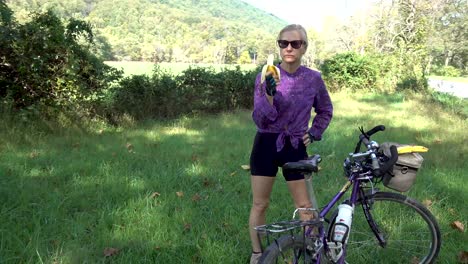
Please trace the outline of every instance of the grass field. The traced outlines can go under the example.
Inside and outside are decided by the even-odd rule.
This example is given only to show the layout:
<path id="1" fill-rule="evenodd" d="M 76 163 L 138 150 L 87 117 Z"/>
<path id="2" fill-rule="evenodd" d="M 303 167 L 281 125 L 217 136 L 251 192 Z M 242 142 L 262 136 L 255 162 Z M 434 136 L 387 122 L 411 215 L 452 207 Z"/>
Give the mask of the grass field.
<path id="1" fill-rule="evenodd" d="M 122 69 L 125 76 L 134 75 L 138 75 L 142 74 L 151 75 L 154 68 L 155 64 L 151 62 L 127 61 L 106 61 L 105 64 L 109 65 L 118 69 Z M 200 64 L 178 63 L 158 63 L 157 65 L 163 69 L 168 71 L 175 75 L 179 74 L 190 67 L 210 67 L 216 71 L 220 71 L 224 68 L 230 69 L 234 69 L 237 65 L 227 64 Z M 239 65 L 242 70 L 249 70 L 254 69 L 257 65 L 248 64 L 243 65 Z"/>
<path id="2" fill-rule="evenodd" d="M 0 225 L 0 263 L 246 263 L 250 252 L 247 223 L 251 200 L 249 172 L 242 169 L 241 165 L 248 164 L 255 129 L 248 110 L 210 116 L 186 117 L 171 121 L 150 121 L 132 126 L 116 128 L 101 124 L 90 127 L 76 127 L 62 128 L 45 121 L 24 124 L 19 120 L 4 117 L 0 125 L 0 197 L 2 201 Z M 314 181 L 319 203 L 323 203 L 339 190 L 345 180 L 342 175 L 342 161 L 353 150 L 360 125 L 368 129 L 379 124 L 387 125 L 387 130 L 375 136 L 374 140 L 421 144 L 431 149 L 424 154 L 425 162 L 415 185 L 408 195 L 422 201 L 431 201 L 429 208 L 439 221 L 443 242 L 438 263 L 456 263 L 459 252 L 468 250 L 468 236 L 450 226 L 456 220 L 466 225 L 468 192 L 467 177 L 468 165 L 466 161 L 468 153 L 467 138 L 468 123 L 418 96 L 357 94 L 331 94 L 335 107 L 333 120 L 322 141 L 313 144 L 308 153 L 322 154 L 322 171 Z M 292 202 L 283 179 L 279 175 L 273 191 L 268 221 L 289 219 L 293 210 Z"/>

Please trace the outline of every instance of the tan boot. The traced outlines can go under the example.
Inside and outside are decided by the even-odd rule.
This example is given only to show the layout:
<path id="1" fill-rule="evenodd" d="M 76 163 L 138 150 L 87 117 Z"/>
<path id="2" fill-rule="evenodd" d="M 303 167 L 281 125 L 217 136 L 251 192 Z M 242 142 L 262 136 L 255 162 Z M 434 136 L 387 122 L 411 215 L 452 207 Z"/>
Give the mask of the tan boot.
<path id="1" fill-rule="evenodd" d="M 262 253 L 252 253 L 250 260 L 250 264 L 257 264 L 259 260 L 261 257 Z"/>

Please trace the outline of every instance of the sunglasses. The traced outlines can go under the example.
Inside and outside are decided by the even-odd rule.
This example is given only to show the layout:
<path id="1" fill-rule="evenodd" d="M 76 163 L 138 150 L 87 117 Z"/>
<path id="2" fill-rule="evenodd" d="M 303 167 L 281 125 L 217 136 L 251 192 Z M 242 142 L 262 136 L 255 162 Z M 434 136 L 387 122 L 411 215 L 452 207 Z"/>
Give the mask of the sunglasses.
<path id="1" fill-rule="evenodd" d="M 300 40 L 286 41 L 288 40 L 277 40 L 278 45 L 281 49 L 285 49 L 286 48 L 291 44 L 291 47 L 295 49 L 297 49 L 301 48 L 302 45 L 306 43 L 306 41 Z"/>

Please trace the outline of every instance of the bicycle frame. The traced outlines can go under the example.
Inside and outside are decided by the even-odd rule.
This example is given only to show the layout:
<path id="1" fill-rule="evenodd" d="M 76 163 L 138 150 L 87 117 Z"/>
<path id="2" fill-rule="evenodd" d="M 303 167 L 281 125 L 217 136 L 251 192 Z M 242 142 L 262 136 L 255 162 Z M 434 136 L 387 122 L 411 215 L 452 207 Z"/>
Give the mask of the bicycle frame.
<path id="1" fill-rule="evenodd" d="M 331 200 L 324 208 L 319 214 L 319 219 L 324 219 L 325 217 L 330 211 L 341 199 L 344 195 L 350 188 L 352 185 L 352 190 L 351 195 L 349 201 L 350 205 L 354 208 L 357 203 L 359 195 L 359 191 L 361 190 L 361 181 L 366 180 L 370 180 L 370 177 L 360 178 L 358 173 L 352 173 L 347 182 L 341 189 Z M 325 252 L 328 252 L 330 249 L 327 242 L 328 242 L 323 225 L 322 224 L 319 228 L 320 241 L 321 240 L 324 246 Z M 342 250 L 343 250 L 342 254 L 339 259 L 338 263 L 345 263 L 346 251 L 346 244 L 344 244 Z M 306 178 L 306 184 L 311 185 L 312 183 L 311 179 L 312 175 L 310 174 L 305 176 Z M 305 235 L 310 237 L 312 232 L 310 228 L 309 230 L 307 230 Z M 315 198 L 315 194 L 309 192 L 309 196 L 310 196 Z M 320 255 L 319 255 L 316 263 L 320 264 Z M 313 204 L 314 208 L 318 208 L 318 204 Z M 313 190 L 310 185 L 307 190 Z M 375 230 L 371 225 L 371 229 Z"/>
<path id="2" fill-rule="evenodd" d="M 419 221 L 428 229 L 427 238 L 420 239 L 415 236 L 418 241 L 426 241 L 423 251 L 428 251 L 416 256 L 405 248 L 401 251 L 411 253 L 402 255 L 405 259 L 409 257 L 418 262 L 420 256 L 425 263 L 432 263 L 437 255 L 440 248 L 440 233 L 437 222 L 427 209 L 416 201 L 403 195 L 394 195 L 390 192 L 378 192 L 373 185 L 380 183 L 398 160 L 398 151 L 395 145 L 390 146 L 390 156 L 381 153 L 377 142 L 370 140 L 370 136 L 379 131 L 385 130 L 385 126 L 377 126 L 367 132 L 360 128 L 361 134 L 354 153 L 350 153 L 344 164 L 346 182 L 325 206 L 318 207 L 312 185 L 312 175 L 318 172 L 318 164 L 321 160 L 320 155 L 313 155 L 304 160 L 283 164 L 283 170 L 290 170 L 304 174 L 306 187 L 311 204 L 311 208 L 297 208 L 294 212 L 292 221 L 284 221 L 255 227 L 260 240 L 260 233 L 267 234 L 267 240 L 271 239 L 269 234 L 277 234 L 289 231 L 290 235 L 283 235 L 275 240 L 275 244 L 268 242 L 268 248 L 261 260 L 271 263 L 279 258 L 288 259 L 292 257 L 295 263 L 299 259 L 305 263 L 323 263 L 323 260 L 330 260 L 334 263 L 346 263 L 347 252 L 355 243 L 356 236 L 351 237 L 352 243 L 348 244 L 348 237 L 353 228 L 362 228 L 367 224 L 371 232 L 382 248 L 387 248 L 387 235 L 385 221 L 377 222 L 383 215 L 378 213 L 373 216 L 374 201 L 389 201 L 393 204 L 399 204 L 413 212 L 417 213 Z M 300 211 L 313 212 L 315 217 L 304 220 L 296 220 L 296 213 Z M 349 214 L 354 215 L 356 207 L 362 207 L 365 219 L 353 217 L 349 218 Z M 335 209 L 331 215 L 329 214 L 339 202 L 347 205 L 340 205 L 337 214 Z M 360 152 L 361 142 L 367 147 L 367 151 Z M 351 190 L 351 193 L 343 200 L 344 194 Z M 340 230 L 334 230 L 337 226 L 341 226 Z M 325 220 L 330 225 L 324 225 Z M 346 214 L 341 217 L 342 212 Z M 328 215 L 328 219 L 324 217 Z"/>

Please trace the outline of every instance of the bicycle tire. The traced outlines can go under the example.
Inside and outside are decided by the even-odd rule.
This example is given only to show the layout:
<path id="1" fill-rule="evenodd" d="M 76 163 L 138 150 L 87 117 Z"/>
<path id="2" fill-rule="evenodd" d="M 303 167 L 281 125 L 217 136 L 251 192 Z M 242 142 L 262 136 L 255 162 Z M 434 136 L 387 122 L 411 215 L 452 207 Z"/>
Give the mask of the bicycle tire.
<path id="1" fill-rule="evenodd" d="M 264 251 L 258 263 L 263 264 L 277 263 L 278 258 L 285 260 L 289 258 L 295 260 L 298 264 L 301 257 L 303 258 L 304 254 L 302 253 L 303 249 L 304 241 L 303 237 L 299 236 L 288 235 L 284 235 L 272 242 Z M 292 253 L 288 251 L 292 250 Z M 291 257 L 291 253 L 294 255 Z M 284 263 L 280 261 L 279 263 Z"/>
<path id="2" fill-rule="evenodd" d="M 371 224 L 376 224 L 381 235 L 385 238 L 387 244 L 383 248 L 379 245 L 377 237 L 369 226 L 370 225 L 366 219 L 364 211 L 364 207 L 360 206 L 363 210 L 360 214 L 357 205 L 353 216 L 351 229 L 346 251 L 347 252 L 346 259 L 348 263 L 402 263 L 433 263 L 438 255 L 441 244 L 441 236 L 439 227 L 435 218 L 429 210 L 417 201 L 402 194 L 387 192 L 378 192 L 373 195 L 366 196 L 366 199 L 361 199 L 358 204 L 362 204 L 367 199 L 370 200 L 370 214 L 372 218 Z M 333 234 L 333 224 L 328 229 L 328 238 L 330 239 Z M 332 218 L 331 223 L 335 223 L 336 211 Z"/>
<path id="3" fill-rule="evenodd" d="M 315 263 L 312 259 L 312 255 L 310 251 L 306 248 L 306 252 L 304 255 L 304 238 L 301 236 L 287 235 L 283 235 L 270 244 L 264 251 L 258 263 L 259 264 L 286 263 Z M 321 263 L 329 263 L 323 255 L 321 258 Z"/>

